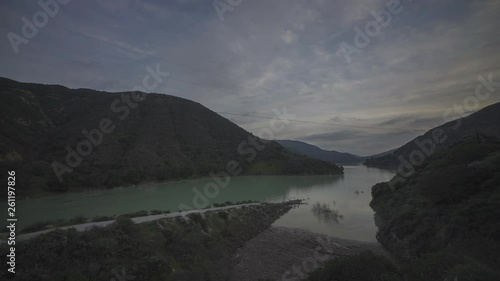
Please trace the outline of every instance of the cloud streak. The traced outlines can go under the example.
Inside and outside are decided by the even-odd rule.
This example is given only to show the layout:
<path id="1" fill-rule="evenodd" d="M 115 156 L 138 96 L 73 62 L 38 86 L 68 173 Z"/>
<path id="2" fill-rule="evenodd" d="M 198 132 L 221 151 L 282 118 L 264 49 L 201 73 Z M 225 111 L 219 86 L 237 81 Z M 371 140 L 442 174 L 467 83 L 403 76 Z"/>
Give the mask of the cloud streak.
<path id="1" fill-rule="evenodd" d="M 161 93 L 172 94 L 200 102 L 212 110 L 266 116 L 272 115 L 272 109 L 284 106 L 301 120 L 323 123 L 333 122 L 357 126 L 389 127 L 409 129 L 425 129 L 441 124 L 443 111 L 473 93 L 478 75 L 492 73 L 494 77 L 500 77 L 500 41 L 496 29 L 500 22 L 500 1 L 402 1 L 406 8 L 349 64 L 338 51 L 340 42 L 352 40 L 353 28 L 374 19 L 369 11 L 383 9 L 387 1 L 297 1 L 280 0 L 269 2 L 246 1 L 237 7 L 221 22 L 210 1 L 92 1 L 71 1 L 16 57 L 6 39 L 0 42 L 1 76 L 29 82 L 55 83 L 77 88 L 81 87 L 112 91 L 129 90 L 142 78 L 144 66 L 159 63 L 172 75 L 156 90 Z M 365 155 L 394 148 L 420 134 L 380 130 L 365 130 L 316 124 L 292 123 L 275 138 L 305 140 L 321 147 Z M 31 1 L 1 1 L 0 6 L 0 31 L 4 34 L 21 28 L 21 16 L 33 14 L 38 5 Z M 249 117 L 229 117 L 237 124 L 255 133 L 265 125 L 265 121 Z M 486 101 L 490 103 L 500 101 L 498 96 Z"/>

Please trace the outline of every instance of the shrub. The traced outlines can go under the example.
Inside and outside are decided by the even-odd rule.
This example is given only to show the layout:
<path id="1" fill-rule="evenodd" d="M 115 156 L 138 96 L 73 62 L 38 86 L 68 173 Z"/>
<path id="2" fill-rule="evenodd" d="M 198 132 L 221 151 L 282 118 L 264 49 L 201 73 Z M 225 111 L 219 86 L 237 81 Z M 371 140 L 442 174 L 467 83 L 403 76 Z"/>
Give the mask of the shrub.
<path id="1" fill-rule="evenodd" d="M 200 213 L 192 213 L 187 215 L 191 221 L 200 225 L 203 230 L 206 231 L 208 230 L 208 227 L 206 222 L 203 217 Z"/>
<path id="2" fill-rule="evenodd" d="M 222 212 L 218 212 L 219 217 L 220 217 L 225 220 L 229 219 L 228 218 L 228 213 L 223 211 Z"/>

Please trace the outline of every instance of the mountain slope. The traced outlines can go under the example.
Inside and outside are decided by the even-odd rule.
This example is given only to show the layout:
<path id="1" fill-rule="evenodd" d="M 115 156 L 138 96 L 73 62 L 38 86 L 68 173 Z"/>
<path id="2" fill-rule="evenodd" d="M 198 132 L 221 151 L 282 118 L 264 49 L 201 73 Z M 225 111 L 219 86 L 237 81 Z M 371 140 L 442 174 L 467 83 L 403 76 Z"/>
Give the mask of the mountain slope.
<path id="1" fill-rule="evenodd" d="M 500 137 L 500 102 L 486 107 L 466 117 L 456 120 L 448 122 L 431 130 L 409 142 L 397 149 L 393 153 L 380 157 L 373 157 L 366 160 L 365 165 L 383 168 L 396 169 L 400 165 L 402 161 L 410 161 L 411 154 L 421 154 L 420 151 L 428 156 L 437 148 L 444 148 L 459 142 L 468 137 L 491 138 L 495 139 Z M 430 151 L 427 154 L 426 150 Z"/>
<path id="2" fill-rule="evenodd" d="M 342 164 L 357 164 L 362 162 L 359 156 L 347 153 L 343 153 L 335 151 L 330 151 L 324 150 L 316 146 L 303 142 L 291 140 L 275 140 L 284 147 L 295 153 L 305 155 L 311 158 L 326 161 L 333 163 Z"/>
<path id="3" fill-rule="evenodd" d="M 435 257 L 437 271 L 452 271 L 459 272 L 465 269 L 471 273 L 477 270 L 485 272 L 492 269 L 496 271 L 495 278 L 483 279 L 478 276 L 467 280 L 499 280 L 498 265 L 500 261 L 500 226 L 497 221 L 500 214 L 500 142 L 484 140 L 479 144 L 473 136 L 436 152 L 406 180 L 402 182 L 395 177 L 390 182 L 377 184 L 372 189 L 372 200 L 370 204 L 376 213 L 375 221 L 379 229 L 377 236 L 382 245 L 402 260 L 414 260 L 425 255 Z"/>
<path id="4" fill-rule="evenodd" d="M 275 142 L 263 141 L 198 103 L 172 96 L 157 94 L 132 95 L 139 92 L 109 93 L 86 89 L 69 89 L 63 86 L 22 83 L 0 77 L 0 95 L 3 101 L 0 105 L 0 166 L 3 170 L 16 170 L 19 185 L 23 188 L 18 190 L 21 196 L 44 194 L 49 192 L 93 188 L 101 188 L 135 184 L 141 182 L 208 176 L 212 172 L 217 173 L 223 171 L 235 174 L 319 174 L 342 173 L 341 167 L 291 153 Z M 134 97 L 142 97 L 144 101 L 136 101 Z M 59 181 L 56 170 L 63 182 Z"/>
<path id="5" fill-rule="evenodd" d="M 417 168 L 414 174 L 403 183 L 395 177 L 391 181 L 377 184 L 372 189 L 372 200 L 370 204 L 376 213 L 375 220 L 378 227 L 377 240 L 392 254 L 390 259 L 367 252 L 361 254 L 344 257 L 335 257 L 325 263 L 324 267 L 310 273 L 307 281 L 351 280 L 370 281 L 392 280 L 399 281 L 456 280 L 481 281 L 493 281 L 500 280 L 500 226 L 497 221 L 500 214 L 500 142 L 485 140 L 478 144 L 476 137 L 472 137 L 438 151 Z"/>

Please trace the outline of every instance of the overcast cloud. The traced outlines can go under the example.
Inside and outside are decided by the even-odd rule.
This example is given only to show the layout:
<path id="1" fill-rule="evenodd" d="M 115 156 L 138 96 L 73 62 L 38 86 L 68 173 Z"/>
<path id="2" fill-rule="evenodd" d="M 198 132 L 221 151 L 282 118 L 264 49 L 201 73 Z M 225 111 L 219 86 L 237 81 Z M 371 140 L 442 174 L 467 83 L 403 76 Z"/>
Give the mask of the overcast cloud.
<path id="1" fill-rule="evenodd" d="M 224 13 L 222 22 L 211 1 L 180 0 L 172 1 L 105 0 L 81 1 L 73 0 L 60 7 L 60 12 L 27 43 L 20 45 L 16 55 L 6 35 L 11 32 L 21 35 L 22 17 L 32 18 L 33 14 L 41 9 L 35 1 L 0 1 L 0 30 L 3 37 L 0 41 L 0 76 L 22 81 L 64 85 L 73 88 L 90 88 L 109 91 L 130 90 L 141 83 L 147 65 L 160 64 L 162 70 L 170 73 L 169 79 L 154 91 L 198 101 L 212 110 L 260 116 L 273 116 L 272 109 L 286 107 L 295 119 L 327 124 L 293 122 L 274 138 L 302 140 L 325 148 L 365 155 L 378 153 L 401 145 L 428 129 L 443 123 L 443 111 L 474 93 L 478 75 L 487 76 L 491 73 L 496 81 L 500 81 L 500 1 L 430 0 L 415 1 L 401 0 L 402 10 L 360 53 L 353 56 L 349 64 L 338 46 L 343 42 L 353 45 L 356 26 L 364 30 L 365 24 L 374 19 L 369 11 L 386 9 L 386 1 L 277 0 L 273 1 L 244 0 L 233 11 Z M 268 124 L 268 120 L 241 116 L 224 116 L 255 134 Z M 500 98 L 497 91 L 494 96 L 483 102 L 482 106 L 498 102 Z M 332 124 L 354 125 L 354 127 L 340 127 Z"/>

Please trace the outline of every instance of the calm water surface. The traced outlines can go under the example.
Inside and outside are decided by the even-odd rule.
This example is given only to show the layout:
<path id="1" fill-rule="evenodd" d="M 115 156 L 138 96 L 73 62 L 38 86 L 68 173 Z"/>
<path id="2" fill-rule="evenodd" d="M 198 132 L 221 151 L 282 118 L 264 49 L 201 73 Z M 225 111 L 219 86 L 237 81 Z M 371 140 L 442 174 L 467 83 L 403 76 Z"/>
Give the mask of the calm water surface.
<path id="1" fill-rule="evenodd" d="M 234 202 L 246 200 L 275 201 L 298 198 L 307 199 L 307 204 L 295 208 L 276 221 L 273 225 L 301 228 L 342 238 L 366 241 L 375 241 L 376 228 L 374 224 L 373 212 L 369 205 L 371 198 L 371 187 L 376 183 L 388 180 L 393 174 L 392 172 L 361 166 L 346 166 L 344 175 L 328 176 L 255 176 L 233 177 L 225 188 L 221 189 L 218 195 L 211 199 L 207 198 L 209 204 L 230 201 Z M 175 211 L 179 210 L 179 204 L 183 203 L 185 207 L 195 208 L 208 202 L 195 196 L 196 190 L 204 194 L 204 188 L 208 183 L 213 183 L 213 179 L 200 179 L 165 183 L 147 184 L 135 187 L 80 193 L 73 193 L 18 201 L 16 208 L 18 219 L 18 226 L 22 227 L 36 222 L 64 218 L 72 218 L 79 215 L 87 217 L 121 214 L 154 209 Z"/>

